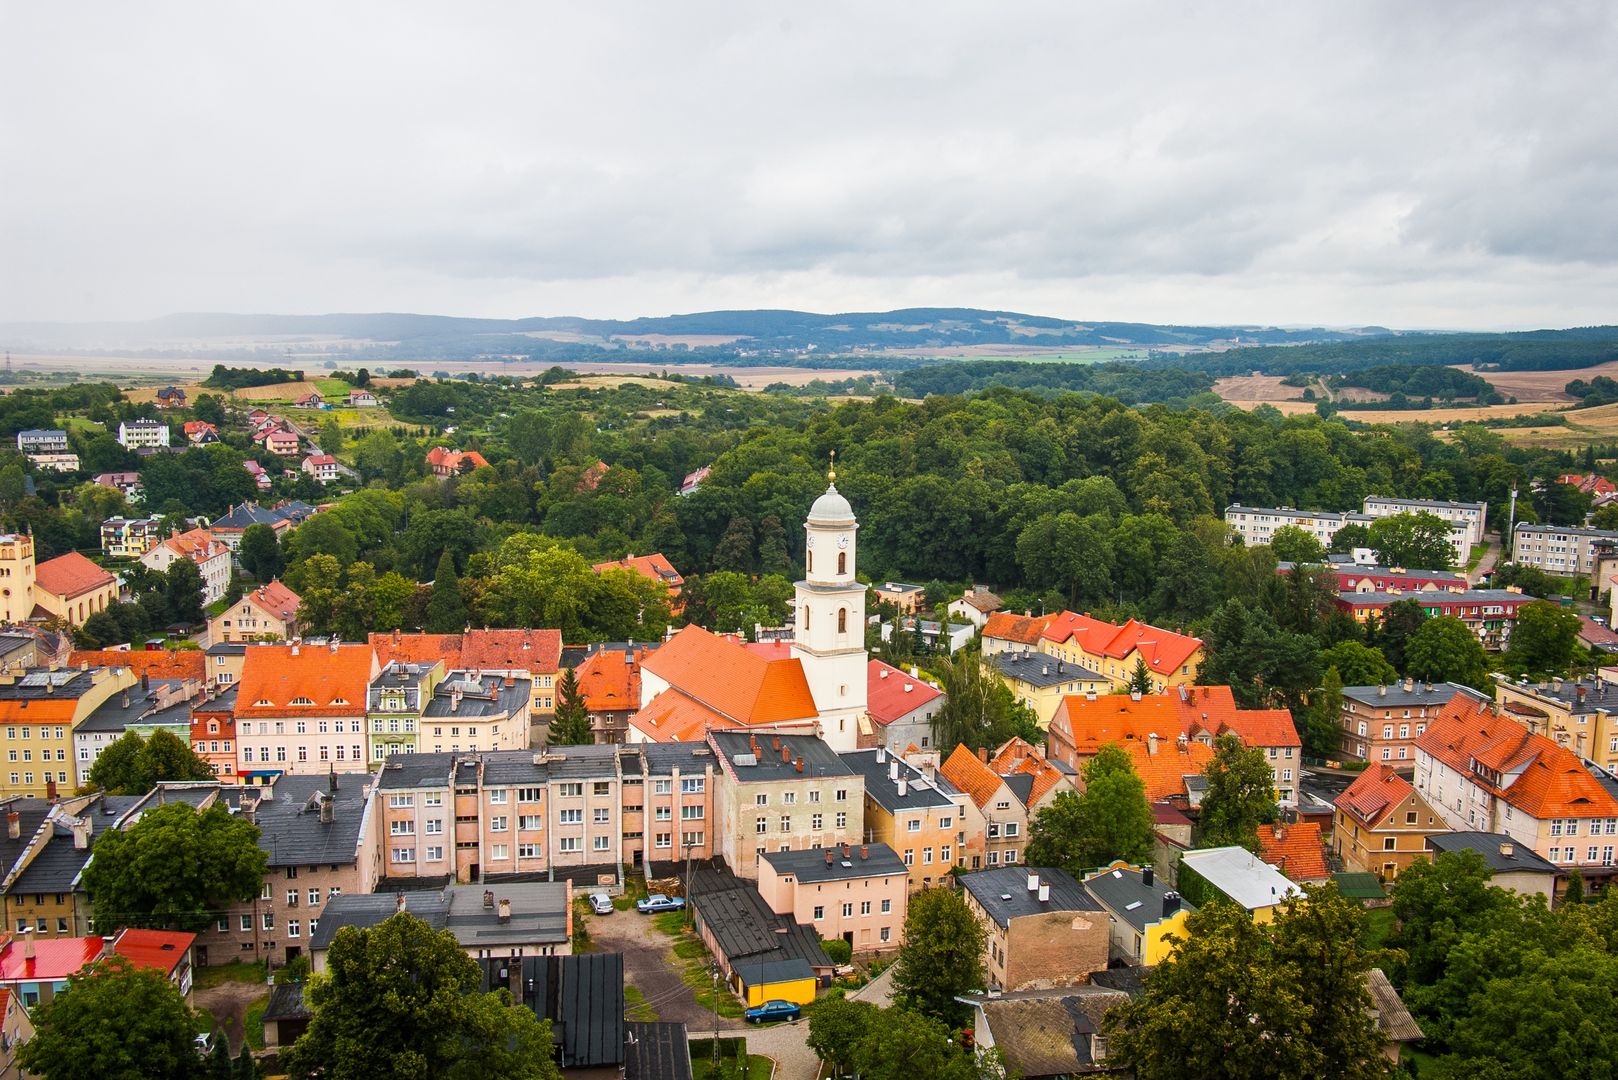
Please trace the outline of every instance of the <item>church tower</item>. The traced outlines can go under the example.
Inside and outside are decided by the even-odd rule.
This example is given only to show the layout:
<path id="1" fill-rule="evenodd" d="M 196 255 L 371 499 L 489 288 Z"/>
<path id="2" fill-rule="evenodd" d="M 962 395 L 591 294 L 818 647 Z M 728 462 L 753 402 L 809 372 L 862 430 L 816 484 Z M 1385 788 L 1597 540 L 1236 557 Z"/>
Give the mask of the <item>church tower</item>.
<path id="1" fill-rule="evenodd" d="M 829 487 L 814 503 L 806 521 L 806 575 L 796 586 L 796 624 L 792 655 L 800 661 L 820 717 L 823 738 L 835 750 L 842 753 L 856 748 L 859 720 L 866 712 L 868 656 L 865 647 L 865 588 L 855 577 L 858 526 L 850 503 L 835 489 L 835 468 L 828 472 Z"/>

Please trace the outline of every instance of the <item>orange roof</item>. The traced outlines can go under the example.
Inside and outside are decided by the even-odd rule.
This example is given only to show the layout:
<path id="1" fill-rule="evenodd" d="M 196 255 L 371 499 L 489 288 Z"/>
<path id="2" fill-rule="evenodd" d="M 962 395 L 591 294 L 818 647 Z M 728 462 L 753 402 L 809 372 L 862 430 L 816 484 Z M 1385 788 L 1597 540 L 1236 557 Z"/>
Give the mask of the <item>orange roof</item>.
<path id="1" fill-rule="evenodd" d="M 1570 817 L 1618 817 L 1618 800 L 1599 783 L 1572 752 L 1543 736 L 1532 734 L 1521 723 L 1495 712 L 1492 704 L 1461 693 L 1447 703 L 1417 742 L 1418 752 L 1428 754 L 1518 810 L 1540 820 Z M 1479 773 L 1479 768 L 1499 774 L 1499 782 Z"/>
<path id="2" fill-rule="evenodd" d="M 943 696 L 941 691 L 924 681 L 881 661 L 873 659 L 868 661 L 867 684 L 867 712 L 873 721 L 886 725 Z"/>
<path id="3" fill-rule="evenodd" d="M 205 678 L 205 654 L 199 650 L 75 650 L 69 654 L 68 667 L 76 667 L 85 664 L 95 667 L 122 667 L 130 669 L 137 675 L 154 678 L 201 679 Z"/>
<path id="4" fill-rule="evenodd" d="M 745 726 L 677 689 L 669 689 L 659 695 L 628 719 L 627 723 L 653 742 L 689 741 L 700 740 L 709 729 L 731 729 Z"/>
<path id="5" fill-rule="evenodd" d="M 128 928 L 120 933 L 112 944 L 112 952 L 129 960 L 135 968 L 153 968 L 171 975 L 185 958 L 196 940 L 196 934 Z"/>
<path id="6" fill-rule="evenodd" d="M 1051 721 L 1050 729 L 1072 742 L 1079 757 L 1093 756 L 1102 745 L 1146 740 L 1149 735 L 1156 734 L 1162 740 L 1173 741 L 1184 732 L 1183 721 L 1175 695 L 1142 695 L 1138 701 L 1125 694 L 1098 695 L 1093 701 L 1083 694 L 1064 697 Z"/>
<path id="7" fill-rule="evenodd" d="M 431 467 L 457 473 L 462 470 L 466 463 L 470 463 L 474 468 L 488 466 L 487 460 L 477 451 L 459 451 L 440 446 L 431 449 L 426 456 L 426 462 Z"/>
<path id="8" fill-rule="evenodd" d="M 591 712 L 638 710 L 640 706 L 640 670 L 645 658 L 654 651 L 651 647 L 632 650 L 603 649 L 591 654 L 574 670 L 582 698 Z"/>
<path id="9" fill-rule="evenodd" d="M 166 547 L 177 555 L 191 558 L 194 562 L 202 562 L 221 554 L 228 550 L 226 545 L 214 537 L 208 531 L 201 529 L 194 529 L 189 531 L 171 536 L 162 542 L 162 546 Z"/>
<path id="10" fill-rule="evenodd" d="M 284 622 L 294 619 L 302 598 L 278 579 L 273 579 L 270 583 L 245 594 L 243 599 Z"/>
<path id="11" fill-rule="evenodd" d="M 1133 741 L 1123 744 L 1123 749 L 1130 755 L 1132 763 L 1144 782 L 1148 801 L 1158 801 L 1186 795 L 1185 777 L 1203 774 L 1214 755 L 1212 748 L 1193 740 L 1182 744 L 1175 741 L 1160 742 L 1156 753 L 1152 753 L 1146 741 Z"/>
<path id="12" fill-rule="evenodd" d="M 1305 882 L 1324 880 L 1330 875 L 1327 868 L 1319 823 L 1311 821 L 1279 826 L 1273 825 L 1262 825 L 1258 827 L 1259 855 L 1262 860 L 1274 866 L 1294 881 Z M 1283 832 L 1279 839 L 1276 834 L 1278 826 Z"/>
<path id="13" fill-rule="evenodd" d="M 939 768 L 946 779 L 971 797 L 980 808 L 991 800 L 1004 782 L 1001 777 L 964 744 L 959 744 Z"/>
<path id="14" fill-rule="evenodd" d="M 1255 709 L 1243 711 L 1237 705 L 1229 685 L 1181 687 L 1176 695 L 1187 734 L 1194 736 L 1204 732 L 1213 737 L 1226 733 L 1233 733 L 1247 746 L 1270 747 L 1302 746 L 1292 716 L 1288 710 Z"/>
<path id="15" fill-rule="evenodd" d="M 116 579 L 112 574 L 77 552 L 71 552 L 37 565 L 35 573 L 35 582 L 38 587 L 58 597 L 72 598 L 94 590 L 115 584 Z"/>
<path id="16" fill-rule="evenodd" d="M 989 615 L 983 630 L 983 637 L 1007 640 L 1020 644 L 1031 645 L 1037 644 L 1045 627 L 1054 616 L 1035 617 L 1021 616 L 1008 612 L 996 612 Z"/>
<path id="17" fill-rule="evenodd" d="M 609 468 L 605 463 L 598 460 L 586 469 L 584 471 L 576 487 L 576 491 L 593 491 L 597 489 L 602 479 L 607 475 Z"/>
<path id="18" fill-rule="evenodd" d="M 819 715 L 801 665 L 797 659 L 769 660 L 695 625 L 684 627 L 643 662 L 643 668 L 709 709 L 741 724 L 754 725 L 813 718 Z"/>
<path id="19" fill-rule="evenodd" d="M 1374 762 L 1334 801 L 1336 806 L 1368 828 L 1374 828 L 1392 808 L 1399 806 L 1415 792 L 1414 786 L 1390 765 Z"/>
<path id="20" fill-rule="evenodd" d="M 1050 619 L 1042 632 L 1045 639 L 1058 643 L 1073 639 L 1084 653 L 1121 660 L 1137 649 L 1149 669 L 1159 674 L 1172 674 L 1186 663 L 1203 645 L 1201 639 L 1172 632 L 1131 619 L 1121 626 L 1085 615 L 1064 611 Z"/>
<path id="21" fill-rule="evenodd" d="M 237 696 L 237 717 L 242 720 L 262 716 L 333 715 L 360 716 L 365 714 L 367 691 L 377 661 L 369 645 L 252 645 L 247 648 Z M 295 699 L 306 699 L 310 704 L 293 704 Z"/>
<path id="22" fill-rule="evenodd" d="M 460 634 L 394 633 L 370 633 L 368 643 L 375 653 L 380 667 L 394 661 L 431 664 L 443 659 L 447 670 L 457 670 L 463 667 L 461 657 L 463 642 Z"/>
<path id="23" fill-rule="evenodd" d="M 1065 779 L 1065 774 L 1051 763 L 1031 744 L 1019 737 L 1014 737 L 997 750 L 989 763 L 992 770 L 1002 776 L 1020 773 L 1032 774 L 1033 780 L 1027 804 L 1031 807 L 1037 806 L 1051 790 Z"/>
<path id="24" fill-rule="evenodd" d="M 594 564 L 592 569 L 599 574 L 611 569 L 623 569 L 667 586 L 672 594 L 677 594 L 684 579 L 661 552 L 648 555 L 640 556 L 628 555 L 622 559 Z"/>
<path id="25" fill-rule="evenodd" d="M 467 631 L 462 637 L 460 657 L 457 666 L 469 669 L 496 670 L 521 670 L 533 673 L 554 673 L 559 670 L 562 645 L 561 631 L 551 629 L 482 629 Z"/>

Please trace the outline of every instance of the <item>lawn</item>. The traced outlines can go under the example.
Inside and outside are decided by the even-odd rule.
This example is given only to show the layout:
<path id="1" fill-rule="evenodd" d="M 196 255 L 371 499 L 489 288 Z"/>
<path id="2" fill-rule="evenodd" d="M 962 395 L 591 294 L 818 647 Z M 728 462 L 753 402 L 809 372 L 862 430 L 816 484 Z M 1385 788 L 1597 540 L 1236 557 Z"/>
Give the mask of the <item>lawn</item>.
<path id="1" fill-rule="evenodd" d="M 650 916 L 655 929 L 665 934 L 672 936 L 683 935 L 686 931 L 686 922 L 687 914 L 683 911 L 669 911 Z"/>
<path id="2" fill-rule="evenodd" d="M 249 1046 L 254 1050 L 263 1050 L 265 1046 L 263 1016 L 268 1004 L 270 994 L 267 993 L 247 1008 L 244 1018 L 245 1037 Z"/>
<path id="3" fill-rule="evenodd" d="M 679 966 L 682 980 L 693 989 L 698 1006 L 716 1012 L 723 1017 L 740 1019 L 745 1011 L 743 1005 L 729 990 L 722 978 L 718 984 L 717 994 L 705 949 L 700 957 L 689 959 L 675 958 L 674 963 Z"/>
<path id="4" fill-rule="evenodd" d="M 625 985 L 625 1019 L 634 1022 L 654 1022 L 658 1020 L 658 1012 L 650 1006 L 643 992 L 638 988 L 631 985 Z"/>
<path id="5" fill-rule="evenodd" d="M 1362 945 L 1368 949 L 1379 949 L 1387 947 L 1387 943 L 1396 930 L 1396 918 L 1391 907 L 1367 909 L 1365 926 L 1362 936 Z"/>
<path id="6" fill-rule="evenodd" d="M 237 962 L 197 969 L 194 978 L 194 986 L 199 989 L 219 986 L 229 982 L 255 983 L 263 983 L 267 977 L 264 962 Z"/>
<path id="7" fill-rule="evenodd" d="M 740 1058 L 745 1051 L 745 1039 L 735 1037 L 719 1038 L 720 1067 L 716 1070 L 713 1064 L 714 1039 L 691 1040 L 690 1047 L 694 1080 L 767 1080 L 773 1068 L 773 1060 L 763 1055 L 747 1054 L 744 1061 Z"/>

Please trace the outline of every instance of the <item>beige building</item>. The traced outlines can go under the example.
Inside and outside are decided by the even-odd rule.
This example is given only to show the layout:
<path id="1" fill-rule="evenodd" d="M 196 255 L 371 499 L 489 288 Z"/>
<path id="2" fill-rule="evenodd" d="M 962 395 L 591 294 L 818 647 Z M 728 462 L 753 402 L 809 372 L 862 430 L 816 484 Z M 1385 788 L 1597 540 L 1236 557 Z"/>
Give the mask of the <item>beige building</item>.
<path id="1" fill-rule="evenodd" d="M 987 931 L 985 967 L 991 989 L 1010 992 L 1087 984 L 1092 974 L 1108 967 L 1111 937 L 1108 914 L 1083 886 L 1061 869 L 1005 866 L 961 876 L 960 882 L 967 905 Z"/>
<path id="2" fill-rule="evenodd" d="M 32 535 L 23 534 L 2 534 L 0 538 L 0 621 L 8 623 L 22 623 L 30 617 L 34 604 L 33 595 L 36 568 Z"/>
<path id="3" fill-rule="evenodd" d="M 963 792 L 982 819 L 983 851 L 981 858 L 975 853 L 970 856 L 970 869 L 993 868 L 1019 863 L 1026 844 L 1029 824 L 1028 806 L 1007 780 L 989 767 L 987 750 L 974 754 L 963 745 L 958 745 L 939 769 L 940 775 L 955 788 Z"/>
<path id="4" fill-rule="evenodd" d="M 861 843 L 864 831 L 864 780 L 820 739 L 814 736 L 710 730 L 705 738 L 715 755 L 718 788 L 714 804 L 718 852 L 738 877 L 757 879 L 760 857 L 765 851 L 784 852 L 826 848 L 837 843 Z"/>
<path id="5" fill-rule="evenodd" d="M 796 922 L 813 927 L 822 940 L 842 939 L 860 954 L 899 948 L 907 909 L 909 875 L 894 850 L 881 842 L 792 851 L 762 852 L 758 864 L 758 892 L 775 913 L 791 916 Z"/>
<path id="6" fill-rule="evenodd" d="M 436 685 L 422 712 L 418 745 L 423 751 L 454 753 L 524 749 L 528 747 L 531 710 L 531 680 L 508 674 L 461 670 L 448 672 Z"/>
<path id="7" fill-rule="evenodd" d="M 1539 684 L 1528 680 L 1513 681 L 1505 677 L 1496 679 L 1495 698 L 1504 712 L 1536 734 L 1544 736 L 1577 755 L 1609 770 L 1618 769 L 1618 684 L 1599 676 L 1592 678 L 1570 679 L 1555 678 Z"/>
<path id="8" fill-rule="evenodd" d="M 208 640 L 210 645 L 271 640 L 290 640 L 298 636 L 297 612 L 302 599 L 278 579 L 244 594 L 239 601 L 208 621 Z"/>
<path id="9" fill-rule="evenodd" d="M 91 615 L 104 610 L 117 601 L 118 591 L 116 577 L 77 552 L 71 552 L 40 564 L 33 568 L 33 617 L 44 616 L 78 627 Z"/>
<path id="10" fill-rule="evenodd" d="M 1388 883 L 1415 862 L 1428 860 L 1428 838 L 1448 829 L 1441 815 L 1418 794 L 1412 783 L 1388 765 L 1373 762 L 1337 799 L 1333 822 L 1332 850 L 1347 871 L 1373 873 Z"/>
<path id="11" fill-rule="evenodd" d="M 865 842 L 886 845 L 899 854 L 913 891 L 946 883 L 954 866 L 967 866 L 969 821 L 965 808 L 969 801 L 966 795 L 885 750 L 875 749 L 842 754 L 843 759 L 864 777 Z M 981 856 L 982 834 L 978 831 L 974 848 Z"/>
<path id="12" fill-rule="evenodd" d="M 1618 546 L 1618 531 L 1579 527 L 1518 523 L 1515 528 L 1510 559 L 1517 564 L 1536 567 L 1548 573 L 1565 576 L 1595 575 L 1598 547 Z"/>

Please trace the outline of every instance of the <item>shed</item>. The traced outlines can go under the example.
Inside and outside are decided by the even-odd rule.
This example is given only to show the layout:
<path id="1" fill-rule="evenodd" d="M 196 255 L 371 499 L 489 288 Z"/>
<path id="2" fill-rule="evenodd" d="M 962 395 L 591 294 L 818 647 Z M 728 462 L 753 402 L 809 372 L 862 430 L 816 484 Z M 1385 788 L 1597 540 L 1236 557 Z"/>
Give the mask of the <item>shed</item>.
<path id="1" fill-rule="evenodd" d="M 734 969 L 738 985 L 747 1006 L 751 1007 L 773 1000 L 782 1000 L 802 1005 L 815 1001 L 817 982 L 814 972 L 806 960 L 799 958 L 747 960 L 737 962 Z"/>

